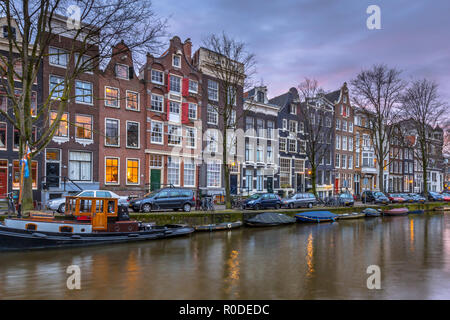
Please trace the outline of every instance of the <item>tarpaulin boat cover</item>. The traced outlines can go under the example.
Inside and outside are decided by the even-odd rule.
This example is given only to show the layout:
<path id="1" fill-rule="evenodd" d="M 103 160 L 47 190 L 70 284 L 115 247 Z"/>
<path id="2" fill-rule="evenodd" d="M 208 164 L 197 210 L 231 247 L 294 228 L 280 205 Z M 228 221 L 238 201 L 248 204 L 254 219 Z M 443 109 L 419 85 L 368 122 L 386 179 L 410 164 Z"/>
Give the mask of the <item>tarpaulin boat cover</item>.
<path id="1" fill-rule="evenodd" d="M 330 219 L 333 220 L 337 218 L 339 216 L 338 215 L 328 211 L 312 211 L 308 212 L 305 212 L 297 214 L 296 217 L 300 218 L 304 218 L 316 220 L 326 220 Z"/>
<path id="2" fill-rule="evenodd" d="M 290 217 L 284 214 L 278 213 L 267 212 L 259 214 L 258 215 L 254 217 L 247 220 L 247 222 L 255 224 L 282 224 L 293 223 L 296 221 L 295 218 Z"/>

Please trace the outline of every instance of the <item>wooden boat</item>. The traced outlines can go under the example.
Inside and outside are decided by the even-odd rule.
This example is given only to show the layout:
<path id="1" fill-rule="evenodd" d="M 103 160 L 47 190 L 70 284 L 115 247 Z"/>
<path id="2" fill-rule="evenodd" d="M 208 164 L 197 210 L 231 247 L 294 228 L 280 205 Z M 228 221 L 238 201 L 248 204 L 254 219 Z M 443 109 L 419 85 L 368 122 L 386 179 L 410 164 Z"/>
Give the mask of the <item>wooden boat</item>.
<path id="1" fill-rule="evenodd" d="M 339 214 L 337 218 L 335 219 L 339 220 L 354 219 L 362 218 L 366 216 L 366 215 L 367 214 L 363 213 L 354 212 L 352 213 Z"/>
<path id="2" fill-rule="evenodd" d="M 241 227 L 243 223 L 241 221 L 238 221 L 234 222 L 226 222 L 217 224 L 213 224 L 203 225 L 194 226 L 195 231 L 214 231 L 229 230 Z"/>
<path id="3" fill-rule="evenodd" d="M 407 209 L 409 208 L 393 208 L 395 209 L 385 210 L 383 211 L 383 215 L 390 216 L 400 216 L 407 215 L 409 210 Z"/>
<path id="4" fill-rule="evenodd" d="M 111 198 L 73 197 L 66 197 L 66 214 L 67 220 L 55 220 L 53 215 L 44 213 L 31 213 L 29 217 L 23 218 L 7 218 L 0 226 L 0 251 L 28 249 L 39 249 L 82 246 L 142 241 L 172 237 L 185 235 L 195 232 L 193 228 L 176 225 L 156 226 L 136 221 L 130 221 L 126 209 L 119 210 L 117 199 Z M 80 216 L 86 216 L 92 218 L 83 222 L 75 220 Z"/>
<path id="5" fill-rule="evenodd" d="M 426 211 L 422 210 L 418 209 L 420 210 L 416 210 L 408 211 L 408 214 L 422 214 Z"/>
<path id="6" fill-rule="evenodd" d="M 277 226 L 295 223 L 295 218 L 290 217 L 284 214 L 278 213 L 269 212 L 265 212 L 259 214 L 252 218 L 245 220 L 245 224 L 250 227 L 264 227 Z"/>
<path id="7" fill-rule="evenodd" d="M 309 211 L 305 212 L 299 213 L 295 215 L 297 221 L 304 222 L 334 222 L 338 217 L 338 215 L 328 211 Z"/>
<path id="8" fill-rule="evenodd" d="M 367 208 L 363 210 L 362 213 L 364 213 L 366 217 L 377 217 L 381 215 L 381 210 L 377 209 L 369 208 Z"/>

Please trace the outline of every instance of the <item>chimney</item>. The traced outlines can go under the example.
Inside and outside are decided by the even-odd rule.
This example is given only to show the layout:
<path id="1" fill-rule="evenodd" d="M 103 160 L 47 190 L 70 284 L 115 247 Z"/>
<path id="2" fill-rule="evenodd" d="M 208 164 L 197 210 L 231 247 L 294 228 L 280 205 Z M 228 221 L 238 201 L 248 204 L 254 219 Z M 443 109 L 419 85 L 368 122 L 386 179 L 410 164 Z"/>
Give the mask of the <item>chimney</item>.
<path id="1" fill-rule="evenodd" d="M 190 63 L 192 63 L 192 56 L 191 58 L 192 51 L 191 53 L 192 47 L 192 43 L 190 38 L 189 38 L 187 39 L 186 39 L 183 45 L 184 54 L 186 58 L 187 58 Z"/>

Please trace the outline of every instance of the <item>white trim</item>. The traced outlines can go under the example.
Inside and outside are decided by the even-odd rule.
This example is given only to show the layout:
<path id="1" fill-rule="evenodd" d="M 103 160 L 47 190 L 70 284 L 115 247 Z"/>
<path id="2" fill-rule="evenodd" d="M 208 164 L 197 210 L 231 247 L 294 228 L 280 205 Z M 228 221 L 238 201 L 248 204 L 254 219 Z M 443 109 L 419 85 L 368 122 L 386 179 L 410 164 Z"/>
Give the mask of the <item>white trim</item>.
<path id="1" fill-rule="evenodd" d="M 109 86 L 104 86 L 104 99 L 105 97 L 104 106 L 106 107 L 119 109 L 121 108 L 120 99 L 120 89 L 115 87 Z M 106 90 L 108 88 L 117 90 L 117 106 L 112 106 L 105 104 L 107 103 Z"/>
<path id="2" fill-rule="evenodd" d="M 165 137 L 164 130 L 164 123 L 163 121 L 151 120 L 150 121 L 150 144 L 164 145 L 164 135 Z M 156 142 L 152 141 L 152 122 L 159 123 L 162 125 L 161 130 L 161 142 Z"/>
<path id="3" fill-rule="evenodd" d="M 68 64 L 69 66 L 69 62 L 70 56 L 68 51 L 64 49 L 57 47 L 53 46 L 49 46 L 48 54 L 49 54 L 48 58 L 48 62 L 50 66 L 57 67 L 65 69 L 67 69 L 67 66 Z M 65 52 L 67 56 L 67 65 L 66 64 L 66 66 L 55 64 L 51 63 L 51 57 L 56 55 L 50 53 L 50 49 L 56 49 Z"/>
<path id="4" fill-rule="evenodd" d="M 117 148 L 120 147 L 121 140 L 120 137 L 120 119 L 110 118 L 106 118 L 105 116 L 105 120 L 104 125 L 105 123 L 104 131 L 105 129 L 104 146 L 107 147 L 113 147 Z M 106 141 L 107 137 L 106 132 L 106 124 L 107 120 L 113 120 L 118 121 L 118 145 L 108 145 Z"/>
<path id="5" fill-rule="evenodd" d="M 141 127 L 140 126 L 140 122 L 136 121 L 126 120 L 126 148 L 131 149 L 140 149 L 140 131 Z M 136 147 L 128 146 L 128 123 L 137 123 L 138 125 L 138 146 Z"/>
<path id="6" fill-rule="evenodd" d="M 140 185 L 140 172 L 141 168 L 140 163 L 140 159 L 138 158 L 126 158 L 126 185 Z M 138 162 L 138 183 L 128 183 L 128 160 L 137 160 Z"/>
<path id="7" fill-rule="evenodd" d="M 75 96 L 74 101 L 77 105 L 78 104 L 93 106 L 94 104 L 94 87 L 93 82 L 81 80 L 75 80 Z M 77 101 L 76 88 L 77 90 L 77 82 L 85 83 L 89 83 L 91 86 L 91 103 L 81 102 L 83 101 Z M 84 99 L 84 96 L 83 97 Z"/>
<path id="8" fill-rule="evenodd" d="M 176 68 L 181 69 L 182 59 L 181 60 L 181 55 L 177 54 L 172 54 L 172 66 Z M 179 58 L 179 64 L 178 66 L 174 64 L 174 58 L 177 57 Z"/>
<path id="9" fill-rule="evenodd" d="M 160 85 L 164 85 L 165 83 L 164 71 L 163 71 L 156 69 L 151 69 L 150 72 L 150 82 L 154 84 Z M 152 76 L 152 71 L 156 71 L 161 73 L 162 77 L 162 81 L 161 83 L 159 82 L 153 81 Z"/>
<path id="10" fill-rule="evenodd" d="M 129 75 L 130 68 L 129 66 L 124 64 L 118 63 L 117 62 L 114 66 L 115 79 L 116 78 L 124 80 L 130 80 L 130 73 Z M 126 78 L 118 76 L 117 71 L 117 67 L 118 65 L 123 66 L 125 66 L 127 69 L 127 76 Z"/>
<path id="11" fill-rule="evenodd" d="M 139 92 L 134 91 L 130 90 L 126 90 L 126 96 L 125 103 L 126 101 L 125 109 L 128 110 L 138 112 L 140 111 L 140 96 Z M 128 94 L 129 92 L 137 95 L 137 108 L 136 110 L 129 108 L 128 107 Z M 164 107 L 164 102 L 163 105 Z"/>

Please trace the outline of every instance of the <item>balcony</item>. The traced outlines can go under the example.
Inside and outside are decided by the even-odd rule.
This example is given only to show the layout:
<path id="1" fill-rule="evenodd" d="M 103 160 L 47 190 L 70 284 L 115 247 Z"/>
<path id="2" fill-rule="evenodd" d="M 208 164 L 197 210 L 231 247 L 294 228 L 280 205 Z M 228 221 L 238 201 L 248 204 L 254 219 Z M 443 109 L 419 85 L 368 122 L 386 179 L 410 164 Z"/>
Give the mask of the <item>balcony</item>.
<path id="1" fill-rule="evenodd" d="M 361 172 L 364 174 L 377 174 L 378 170 L 375 166 L 371 165 L 373 166 L 367 165 L 363 165 L 361 168 Z"/>

